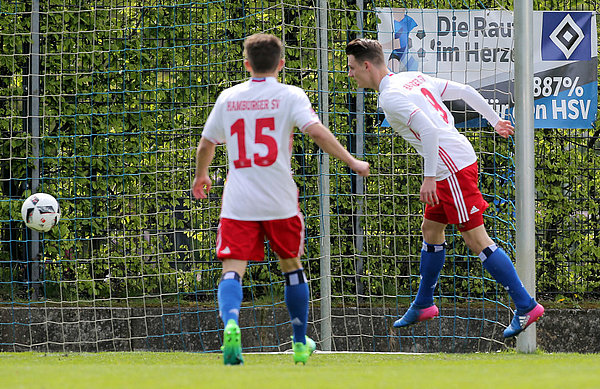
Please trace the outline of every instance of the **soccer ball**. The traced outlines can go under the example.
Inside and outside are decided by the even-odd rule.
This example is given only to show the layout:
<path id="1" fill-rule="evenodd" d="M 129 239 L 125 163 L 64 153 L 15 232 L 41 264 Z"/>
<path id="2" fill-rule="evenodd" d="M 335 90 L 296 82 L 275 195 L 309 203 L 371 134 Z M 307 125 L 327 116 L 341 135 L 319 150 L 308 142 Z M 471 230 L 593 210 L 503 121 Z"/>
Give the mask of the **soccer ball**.
<path id="1" fill-rule="evenodd" d="M 36 193 L 27 198 L 24 202 L 21 209 L 22 217 L 27 227 L 40 232 L 46 232 L 52 229 L 58 222 L 60 218 L 60 208 L 56 199 L 51 195 L 44 193 Z"/>

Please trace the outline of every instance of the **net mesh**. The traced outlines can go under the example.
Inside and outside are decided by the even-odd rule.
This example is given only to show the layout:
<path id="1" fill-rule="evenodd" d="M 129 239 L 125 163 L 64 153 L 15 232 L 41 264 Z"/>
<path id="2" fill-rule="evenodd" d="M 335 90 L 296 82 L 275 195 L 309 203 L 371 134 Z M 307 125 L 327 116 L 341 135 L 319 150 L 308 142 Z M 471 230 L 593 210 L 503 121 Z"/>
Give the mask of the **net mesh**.
<path id="1" fill-rule="evenodd" d="M 365 2 L 362 11 L 355 2 L 329 1 L 325 22 L 316 3 L 295 1 L 223 1 L 199 2 L 100 0 L 90 3 L 62 0 L 39 1 L 39 48 L 35 48 L 31 2 L 0 2 L 0 192 L 0 350 L 98 351 L 105 350 L 180 350 L 219 351 L 222 339 L 215 295 L 221 270 L 214 251 L 221 196 L 228 169 L 224 147 L 219 146 L 210 170 L 214 186 L 207 200 L 193 201 L 190 190 L 195 163 L 195 151 L 204 123 L 220 91 L 248 78 L 243 66 L 242 41 L 256 31 L 275 34 L 284 40 L 286 64 L 280 77 L 284 82 L 302 87 L 342 144 L 371 163 L 372 174 L 366 181 L 352 174 L 344 164 L 330 158 L 328 171 L 323 171 L 323 156 L 312 141 L 300 133 L 295 135 L 292 163 L 306 225 L 304 266 L 309 279 L 311 296 L 309 336 L 335 350 L 382 351 L 486 351 L 506 348 L 500 333 L 512 316 L 507 294 L 483 270 L 479 259 L 467 250 L 457 231 L 447 228 L 448 256 L 435 293 L 442 318 L 407 330 L 392 330 L 391 324 L 409 305 L 418 289 L 423 205 L 418 201 L 423 163 L 413 149 L 382 123 L 375 92 L 355 90 L 346 73 L 345 45 L 358 35 L 377 39 L 377 7 L 460 9 L 498 9 L 511 4 L 492 2 L 445 2 L 441 3 Z M 291 328 L 283 299 L 284 279 L 268 244 L 264 263 L 251 263 L 244 281 L 244 304 L 240 315 L 245 351 L 278 351 L 289 349 Z M 478 153 L 482 193 L 491 206 L 485 217 L 490 236 L 513 257 L 514 251 L 514 166 L 512 141 L 499 141 L 490 127 L 481 126 L 465 132 Z M 37 191 L 53 194 L 62 206 L 62 219 L 57 227 L 44 235 L 34 235 L 21 222 L 20 207 L 24 198 Z M 319 33 L 327 28 L 327 90 L 319 72 Z M 572 218 L 574 224 L 563 229 L 579 231 L 592 247 L 599 231 Z M 575 269 L 585 272 L 593 263 L 567 263 L 558 268 L 544 258 L 544 263 L 558 272 Z M 587 277 L 583 292 L 595 290 L 598 280 Z M 598 182 L 598 169 L 585 169 L 592 183 Z M 39 94 L 33 71 L 32 62 L 39 63 Z M 331 338 L 323 339 L 323 327 L 331 320 Z M 331 302 L 331 316 L 323 317 L 322 306 Z M 331 274 L 323 276 L 323 260 L 330 262 Z M 326 212 L 319 211 L 325 197 L 330 204 Z M 322 280 L 330 285 L 331 295 L 324 294 Z M 330 180 L 327 189 L 320 186 L 324 175 Z M 545 271 L 543 277 L 551 285 L 556 281 Z M 589 5 L 573 4 L 565 7 L 588 9 Z M 323 236 L 323 223 L 328 223 L 329 235 Z M 566 285 L 559 290 L 583 289 Z"/>

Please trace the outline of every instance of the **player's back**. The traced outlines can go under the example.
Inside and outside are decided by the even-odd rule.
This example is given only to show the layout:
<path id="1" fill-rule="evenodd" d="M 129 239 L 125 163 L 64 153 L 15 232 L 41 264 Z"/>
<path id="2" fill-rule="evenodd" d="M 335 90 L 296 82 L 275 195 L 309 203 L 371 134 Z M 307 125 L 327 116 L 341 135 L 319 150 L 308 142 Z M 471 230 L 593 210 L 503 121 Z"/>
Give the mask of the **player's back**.
<path id="1" fill-rule="evenodd" d="M 295 215 L 298 211 L 297 196 L 297 189 L 291 174 L 291 155 L 293 130 L 296 126 L 302 130 L 307 126 L 318 121 L 304 92 L 299 88 L 279 83 L 274 77 L 254 78 L 225 90 L 219 97 L 207 121 L 203 135 L 217 143 L 226 143 L 229 162 L 229 172 L 223 197 L 222 217 L 240 220 L 266 220 L 287 218 Z"/>
<path id="2" fill-rule="evenodd" d="M 396 74 L 391 74 L 383 79 L 381 84 L 379 101 L 386 114 L 386 118 L 395 130 L 414 146 L 418 153 L 423 154 L 423 147 L 420 130 L 412 125 L 412 116 L 421 111 L 429 118 L 435 129 L 441 155 L 438 161 L 437 178 L 442 179 L 448 176 L 451 172 L 455 172 L 475 162 L 476 156 L 472 146 L 466 137 L 458 132 L 454 125 L 454 119 L 449 110 L 443 102 L 443 95 L 448 84 L 447 80 L 431 77 L 419 72 L 404 72 Z"/>
<path id="3" fill-rule="evenodd" d="M 401 72 L 390 76 L 390 86 L 386 92 L 403 95 L 406 102 L 410 103 L 406 109 L 410 111 L 407 115 L 412 114 L 415 109 L 420 109 L 426 114 L 439 129 L 443 129 L 449 131 L 456 131 L 453 117 L 446 106 L 443 103 L 442 95 L 447 82 L 441 79 L 435 78 L 419 72 Z"/>

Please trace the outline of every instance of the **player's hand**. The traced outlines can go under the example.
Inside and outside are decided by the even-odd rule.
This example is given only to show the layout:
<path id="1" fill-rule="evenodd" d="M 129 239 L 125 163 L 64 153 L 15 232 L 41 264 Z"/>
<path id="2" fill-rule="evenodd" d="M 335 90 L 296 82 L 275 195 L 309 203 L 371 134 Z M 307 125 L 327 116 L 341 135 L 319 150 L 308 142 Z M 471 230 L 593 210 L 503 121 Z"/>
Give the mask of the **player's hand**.
<path id="1" fill-rule="evenodd" d="M 350 168 L 354 171 L 359 175 L 365 177 L 369 176 L 370 172 L 370 166 L 368 162 L 355 159 L 350 165 Z"/>
<path id="2" fill-rule="evenodd" d="M 207 194 L 211 188 L 212 182 L 208 175 L 203 176 L 195 176 L 193 181 L 192 188 L 192 193 L 196 199 L 203 199 L 207 198 Z"/>
<path id="3" fill-rule="evenodd" d="M 420 191 L 420 201 L 433 206 L 439 204 L 439 199 L 436 192 L 436 186 L 437 188 L 435 177 L 425 177 L 422 184 Z"/>
<path id="4" fill-rule="evenodd" d="M 501 136 L 505 138 L 509 136 L 514 134 L 514 128 L 510 122 L 511 121 L 505 120 L 502 120 L 498 121 L 494 128 L 497 133 Z"/>

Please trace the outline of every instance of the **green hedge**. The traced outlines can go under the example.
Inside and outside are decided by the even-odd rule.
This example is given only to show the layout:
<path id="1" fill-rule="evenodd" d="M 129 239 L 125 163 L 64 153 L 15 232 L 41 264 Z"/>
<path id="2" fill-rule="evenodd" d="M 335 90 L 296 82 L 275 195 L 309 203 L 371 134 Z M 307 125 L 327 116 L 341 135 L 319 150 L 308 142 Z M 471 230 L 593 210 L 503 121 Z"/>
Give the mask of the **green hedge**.
<path id="1" fill-rule="evenodd" d="M 248 77 L 241 62 L 243 37 L 263 30 L 285 38 L 286 67 L 281 76 L 285 82 L 305 88 L 316 109 L 320 89 L 317 64 L 316 15 L 311 6 L 287 5 L 268 8 L 266 2 L 233 2 L 177 5 L 166 2 L 110 9 L 111 2 L 95 2 L 95 7 L 75 2 L 52 0 L 43 2 L 40 16 L 41 48 L 41 190 L 59 197 L 64 215 L 58 227 L 44 236 L 42 265 L 45 297 L 57 300 L 115 299 L 174 295 L 209 299 L 220 274 L 214 262 L 215 233 L 226 166 L 225 150 L 219 146 L 211 171 L 216 183 L 210 200 L 198 202 L 189 196 L 195 149 L 205 120 L 220 91 Z M 336 296 L 355 296 L 357 279 L 371 296 L 408 295 L 417 285 L 422 205 L 418 201 L 421 161 L 407 143 L 377 125 L 376 96 L 366 93 L 367 129 L 365 152 L 375 174 L 367 180 L 363 200 L 351 195 L 355 179 L 341 163 L 331 160 L 331 236 L 333 291 Z M 597 297 L 600 281 L 597 270 L 600 247 L 597 186 L 600 182 L 598 131 L 549 129 L 536 131 L 537 247 L 538 293 L 561 297 Z M 33 166 L 31 136 L 23 118 L 27 108 L 29 4 L 3 2 L 0 6 L 0 150 L 2 161 L 0 181 L 0 218 L 2 237 L 0 256 L 0 299 L 8 300 L 26 296 L 28 274 L 26 245 L 27 232 L 20 221 L 20 203 L 28 195 Z M 491 205 L 486 222 L 494 238 L 512 252 L 515 219 L 513 183 L 512 143 L 496 139 L 489 128 L 468 133 L 479 153 L 482 173 L 482 189 Z M 344 47 L 358 32 L 354 2 L 329 1 L 329 125 L 343 144 L 353 149 L 356 94 L 347 77 Z M 311 275 L 319 275 L 319 151 L 313 142 L 298 133 L 292 161 L 306 223 L 306 261 Z M 453 294 L 478 295 L 496 292 L 495 283 L 487 283 L 479 262 L 473 260 L 457 235 L 448 236 L 452 251 L 443 275 Z M 271 263 L 250 269 L 255 294 L 281 293 L 281 278 Z M 365 215 L 359 219 L 365 232 L 364 251 L 358 253 L 351 235 L 356 227 L 356 210 L 362 206 Z M 377 19 L 372 10 L 384 2 L 366 4 L 364 35 L 375 37 Z M 459 3 L 455 7 L 482 7 L 482 2 Z M 362 271 L 356 277 L 359 256 L 363 261 Z"/>

